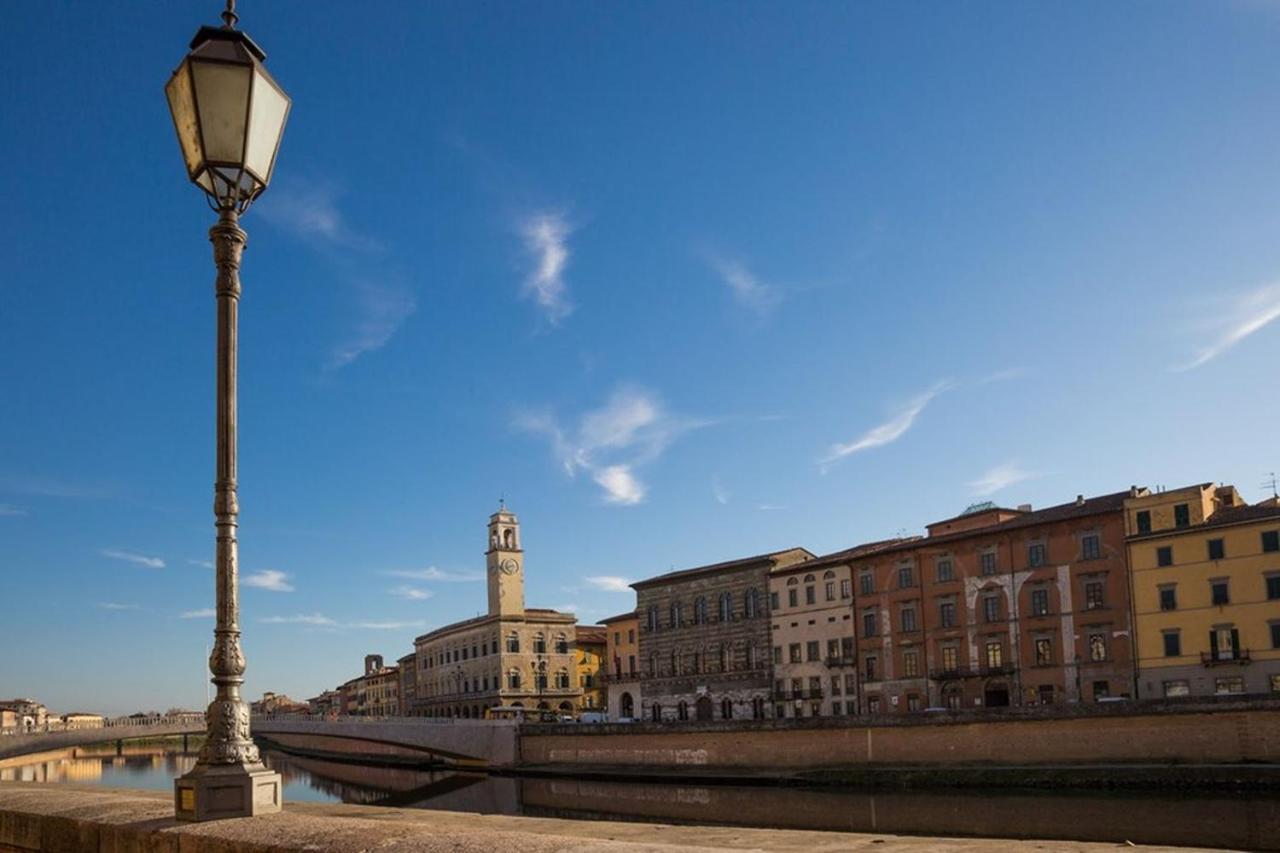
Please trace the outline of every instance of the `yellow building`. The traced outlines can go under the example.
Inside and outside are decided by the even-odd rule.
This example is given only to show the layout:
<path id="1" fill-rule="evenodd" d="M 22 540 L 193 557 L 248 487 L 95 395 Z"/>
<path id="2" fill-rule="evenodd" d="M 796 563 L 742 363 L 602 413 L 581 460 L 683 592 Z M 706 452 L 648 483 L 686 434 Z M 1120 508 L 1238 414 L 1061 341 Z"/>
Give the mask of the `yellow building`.
<path id="1" fill-rule="evenodd" d="M 1280 693 L 1280 503 L 1274 498 L 1249 507 L 1233 487 L 1201 484 L 1180 489 L 1130 497 L 1125 504 L 1140 699 L 1238 693 Z"/>
<path id="2" fill-rule="evenodd" d="M 605 630 L 606 645 L 603 677 L 607 688 L 607 704 L 610 721 L 627 720 L 633 719 L 641 705 L 638 634 L 639 624 L 637 611 L 632 611 L 602 620 Z"/>
<path id="3" fill-rule="evenodd" d="M 579 703 L 579 711 L 604 711 L 607 707 L 604 685 L 604 665 L 606 649 L 605 627 L 599 626 L 588 626 L 576 625 L 575 630 L 575 656 L 579 685 L 582 691 L 582 696 Z"/>

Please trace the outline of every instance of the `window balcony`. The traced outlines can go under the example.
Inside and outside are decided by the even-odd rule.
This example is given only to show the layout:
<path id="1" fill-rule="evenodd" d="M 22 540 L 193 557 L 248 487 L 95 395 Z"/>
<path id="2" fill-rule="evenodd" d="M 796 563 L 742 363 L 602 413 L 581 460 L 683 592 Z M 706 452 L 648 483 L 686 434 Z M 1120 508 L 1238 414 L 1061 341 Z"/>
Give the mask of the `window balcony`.
<path id="1" fill-rule="evenodd" d="M 856 659 L 851 656 L 828 656 L 825 660 L 826 666 L 830 668 L 841 667 L 851 667 L 856 666 Z"/>
<path id="2" fill-rule="evenodd" d="M 1201 652 L 1200 656 L 1202 664 L 1207 667 L 1234 664 L 1243 666 L 1251 663 L 1250 649 L 1243 650 L 1220 650 L 1216 653 L 1212 652 Z"/>
<path id="3" fill-rule="evenodd" d="M 943 681 L 970 678 L 980 678 L 1007 675 L 1012 674 L 1016 668 L 1010 664 L 1003 664 L 999 665 L 985 665 L 977 667 L 958 667 L 950 669 L 939 669 L 930 671 L 929 678 L 936 681 Z"/>

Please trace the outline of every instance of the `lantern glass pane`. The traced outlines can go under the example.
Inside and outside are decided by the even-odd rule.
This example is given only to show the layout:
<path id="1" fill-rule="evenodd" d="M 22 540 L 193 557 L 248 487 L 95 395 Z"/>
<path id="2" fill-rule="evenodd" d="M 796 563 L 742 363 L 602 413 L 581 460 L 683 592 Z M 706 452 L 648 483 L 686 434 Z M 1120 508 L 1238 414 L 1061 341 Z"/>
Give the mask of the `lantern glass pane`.
<path id="1" fill-rule="evenodd" d="M 289 103 L 288 99 L 260 69 L 254 69 L 253 98 L 245 160 L 246 167 L 264 182 L 269 181 L 275 153 L 280 140 Z"/>
<path id="2" fill-rule="evenodd" d="M 184 61 L 166 86 L 166 93 L 189 177 L 195 174 L 199 167 L 201 160 L 200 140 L 188 63 Z"/>
<path id="3" fill-rule="evenodd" d="M 204 155 L 208 162 L 241 163 L 244 151 L 245 125 L 252 67 L 244 65 L 192 61 L 192 72 L 204 146 Z"/>

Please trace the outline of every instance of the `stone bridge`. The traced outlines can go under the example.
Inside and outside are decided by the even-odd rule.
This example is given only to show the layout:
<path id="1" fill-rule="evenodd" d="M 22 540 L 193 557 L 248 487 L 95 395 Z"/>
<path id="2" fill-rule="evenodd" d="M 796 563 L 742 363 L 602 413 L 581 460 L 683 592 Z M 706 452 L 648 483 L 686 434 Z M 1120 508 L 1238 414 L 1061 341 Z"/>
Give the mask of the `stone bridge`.
<path id="1" fill-rule="evenodd" d="M 295 715 L 254 717 L 252 725 L 255 735 L 260 735 L 286 749 L 320 757 L 358 761 L 362 759 L 400 763 L 440 762 L 474 766 L 508 766 L 516 763 L 518 756 L 517 722 L 512 720 L 479 720 L 413 717 L 364 717 L 344 716 L 332 720 Z"/>
<path id="2" fill-rule="evenodd" d="M 102 726 L 51 730 L 0 736 L 0 760 L 36 753 L 59 750 L 105 742 L 205 733 L 205 721 L 202 713 L 181 716 L 107 719 Z"/>

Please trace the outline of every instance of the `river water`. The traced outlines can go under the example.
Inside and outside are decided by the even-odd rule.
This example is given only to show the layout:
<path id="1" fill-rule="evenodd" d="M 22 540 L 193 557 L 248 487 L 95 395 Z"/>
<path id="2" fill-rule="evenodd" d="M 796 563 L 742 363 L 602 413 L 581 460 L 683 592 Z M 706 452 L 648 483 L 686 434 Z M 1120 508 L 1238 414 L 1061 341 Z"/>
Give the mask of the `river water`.
<path id="1" fill-rule="evenodd" d="M 329 762 L 266 751 L 264 760 L 284 777 L 286 801 L 336 802 L 500 814 L 881 833 L 1122 842 L 1280 851 L 1280 798 L 1273 793 L 1186 795 L 1164 793 L 973 791 L 870 791 L 815 788 L 640 783 L 504 777 L 481 774 L 384 768 Z M 119 756 L 112 746 L 70 751 L 0 768 L 0 779 L 172 790 L 173 779 L 193 766 L 196 754 L 162 746 L 127 746 Z"/>

